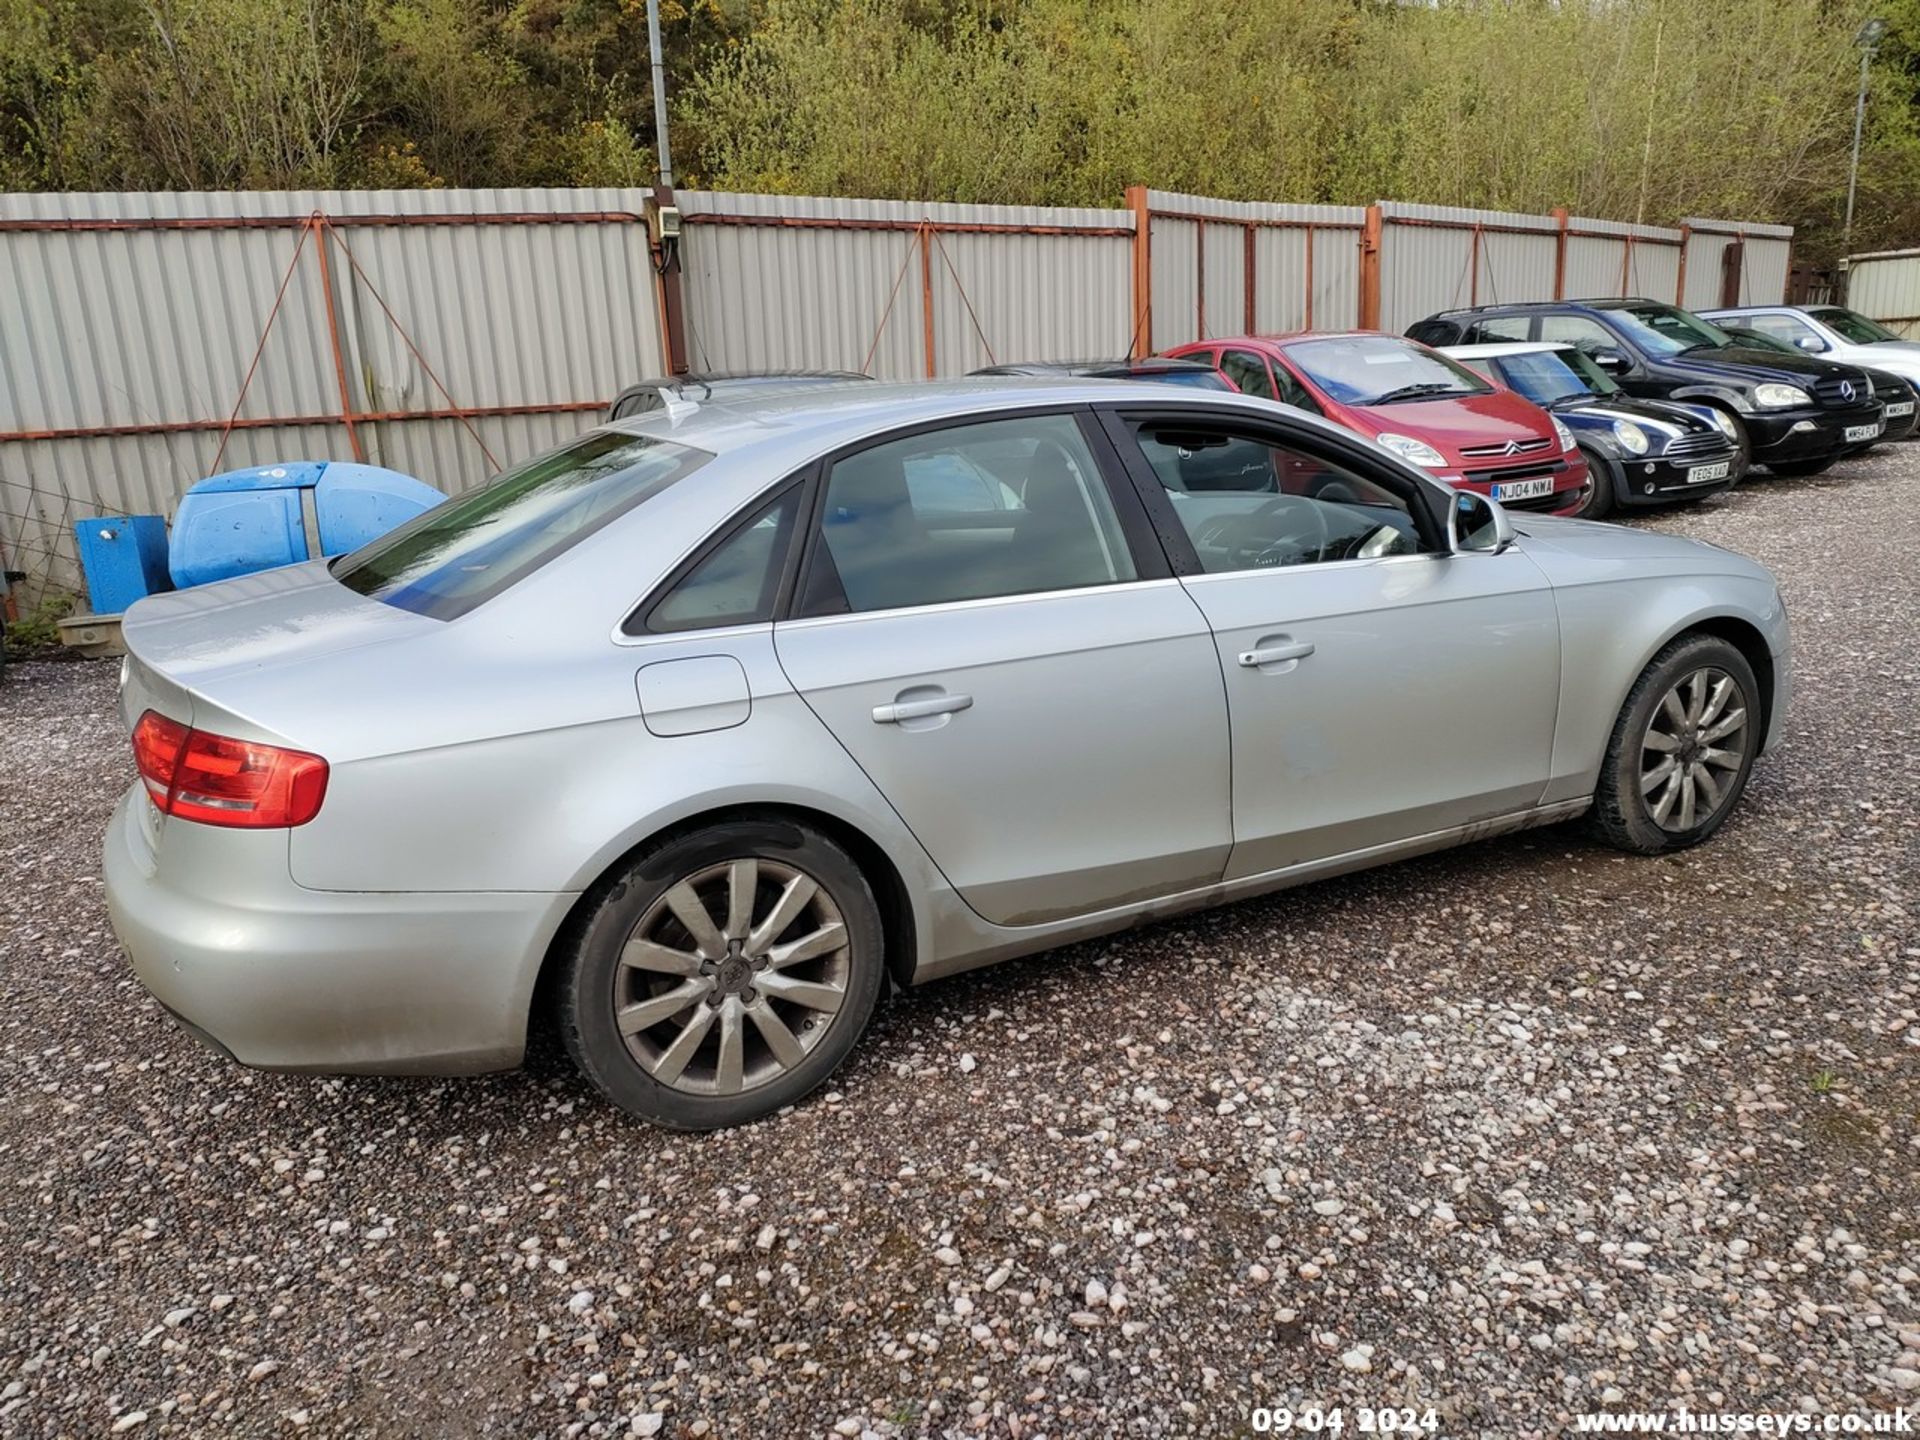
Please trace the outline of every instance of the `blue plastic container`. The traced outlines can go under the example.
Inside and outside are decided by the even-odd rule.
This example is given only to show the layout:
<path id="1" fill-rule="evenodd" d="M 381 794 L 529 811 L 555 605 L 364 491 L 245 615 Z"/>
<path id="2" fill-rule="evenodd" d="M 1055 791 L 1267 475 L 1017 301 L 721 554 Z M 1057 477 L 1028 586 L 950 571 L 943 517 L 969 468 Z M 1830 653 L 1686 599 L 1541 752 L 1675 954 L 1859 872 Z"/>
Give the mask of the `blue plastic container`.
<path id="1" fill-rule="evenodd" d="M 75 533 L 93 615 L 117 615 L 148 594 L 173 588 L 168 569 L 167 530 L 163 518 L 156 515 L 90 518 L 75 522 Z"/>
<path id="2" fill-rule="evenodd" d="M 225 473 L 196 483 L 181 500 L 174 521 L 169 563 L 174 583 L 183 588 L 348 551 L 371 541 L 445 499 L 440 492 L 405 474 L 362 464 L 305 460 Z"/>

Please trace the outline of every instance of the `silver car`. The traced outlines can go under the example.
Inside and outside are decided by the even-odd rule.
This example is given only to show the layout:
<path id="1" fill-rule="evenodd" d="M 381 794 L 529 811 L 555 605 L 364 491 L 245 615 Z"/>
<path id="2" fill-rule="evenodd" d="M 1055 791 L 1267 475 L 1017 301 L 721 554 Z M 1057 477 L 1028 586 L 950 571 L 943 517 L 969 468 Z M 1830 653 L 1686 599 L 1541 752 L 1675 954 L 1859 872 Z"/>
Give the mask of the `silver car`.
<path id="1" fill-rule="evenodd" d="M 876 385 L 678 408 L 598 429 L 346 556 L 144 600 L 128 612 L 122 705 L 141 777 L 119 805 L 104 846 L 110 915 L 142 981 L 182 1022 L 240 1063 L 289 1070 L 455 1073 L 516 1065 L 532 1023 L 552 1023 L 588 1078 L 621 1108 L 676 1128 L 739 1124 L 800 1100 L 845 1059 L 890 980 L 902 985 L 1471 839 L 1580 815 L 1604 841 L 1647 855 L 1698 843 L 1720 827 L 1782 724 L 1789 688 L 1787 617 L 1768 571 L 1724 550 L 1658 534 L 1505 513 L 1482 496 L 1445 490 L 1382 449 L 1316 418 L 1248 397 L 1119 381 Z"/>

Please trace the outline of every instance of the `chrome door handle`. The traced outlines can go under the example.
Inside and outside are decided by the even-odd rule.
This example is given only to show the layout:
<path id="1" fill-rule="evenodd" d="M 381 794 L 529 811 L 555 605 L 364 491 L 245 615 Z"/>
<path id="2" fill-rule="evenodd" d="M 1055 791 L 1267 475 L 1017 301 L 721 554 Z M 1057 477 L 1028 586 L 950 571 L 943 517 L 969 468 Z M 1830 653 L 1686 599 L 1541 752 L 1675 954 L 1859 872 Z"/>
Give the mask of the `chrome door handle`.
<path id="1" fill-rule="evenodd" d="M 962 711 L 973 706 L 973 697 L 965 694 L 943 694 L 922 699 L 885 704 L 874 707 L 871 713 L 872 719 L 876 724 L 892 724 Z"/>
<path id="2" fill-rule="evenodd" d="M 1250 668 L 1257 668 L 1263 665 L 1303 659 L 1315 653 L 1315 645 L 1311 642 L 1293 642 L 1242 652 L 1238 657 L 1239 666 Z"/>

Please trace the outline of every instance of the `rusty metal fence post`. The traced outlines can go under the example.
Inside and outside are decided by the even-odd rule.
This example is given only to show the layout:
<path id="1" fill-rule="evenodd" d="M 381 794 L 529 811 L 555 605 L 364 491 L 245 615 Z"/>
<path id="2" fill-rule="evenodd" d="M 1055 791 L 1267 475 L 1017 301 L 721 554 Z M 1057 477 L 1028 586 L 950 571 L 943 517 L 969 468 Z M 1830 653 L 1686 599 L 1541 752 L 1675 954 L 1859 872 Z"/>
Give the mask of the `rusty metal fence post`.
<path id="1" fill-rule="evenodd" d="M 1151 214 L 1149 208 L 1147 186 L 1133 185 L 1126 190 L 1127 206 L 1133 216 L 1132 259 L 1132 294 L 1131 359 L 1143 358 L 1152 351 L 1151 316 L 1151 297 L 1152 279 L 1150 249 Z"/>
<path id="2" fill-rule="evenodd" d="M 1381 321 L 1381 256 L 1383 229 L 1383 214 L 1380 202 L 1375 201 L 1367 207 L 1360 243 L 1359 329 L 1379 330 Z"/>

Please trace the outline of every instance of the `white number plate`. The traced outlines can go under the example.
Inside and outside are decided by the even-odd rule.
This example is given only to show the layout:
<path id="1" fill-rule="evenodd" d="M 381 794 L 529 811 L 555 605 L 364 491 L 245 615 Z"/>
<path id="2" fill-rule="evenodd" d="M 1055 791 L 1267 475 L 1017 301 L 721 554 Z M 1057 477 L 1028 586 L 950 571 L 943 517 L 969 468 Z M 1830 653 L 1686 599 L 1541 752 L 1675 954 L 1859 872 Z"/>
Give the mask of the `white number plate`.
<path id="1" fill-rule="evenodd" d="M 1885 416 L 1889 418 L 1901 418 L 1913 413 L 1915 406 L 1915 401 L 1889 403 L 1885 407 Z"/>
<path id="2" fill-rule="evenodd" d="M 1847 427 L 1844 432 L 1844 441 L 1848 443 L 1876 439 L 1880 433 L 1881 427 L 1878 423 Z"/>
<path id="3" fill-rule="evenodd" d="M 1720 462 L 1718 463 L 1691 467 L 1687 473 L 1687 483 L 1701 483 L 1726 478 L 1730 472 L 1730 462 Z"/>
<path id="4" fill-rule="evenodd" d="M 1493 498 L 1500 501 L 1533 498 L 1552 494 L 1554 482 L 1552 477 L 1542 477 L 1494 485 Z"/>

